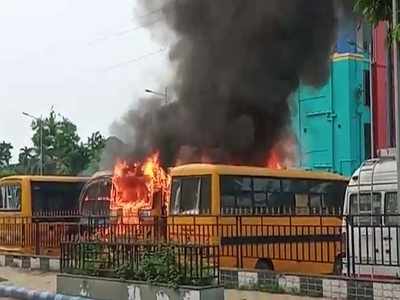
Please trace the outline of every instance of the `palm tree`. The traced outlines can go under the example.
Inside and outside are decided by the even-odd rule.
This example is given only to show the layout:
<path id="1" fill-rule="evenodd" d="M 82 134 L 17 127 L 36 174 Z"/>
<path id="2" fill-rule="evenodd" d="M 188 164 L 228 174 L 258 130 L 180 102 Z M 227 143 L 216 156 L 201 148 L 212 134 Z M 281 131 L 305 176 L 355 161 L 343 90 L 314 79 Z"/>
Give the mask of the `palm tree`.
<path id="1" fill-rule="evenodd" d="M 31 167 L 33 162 L 34 154 L 34 148 L 26 147 L 20 148 L 19 159 L 19 165 L 23 167 L 24 173 L 28 173 L 28 171 L 31 171 Z"/>

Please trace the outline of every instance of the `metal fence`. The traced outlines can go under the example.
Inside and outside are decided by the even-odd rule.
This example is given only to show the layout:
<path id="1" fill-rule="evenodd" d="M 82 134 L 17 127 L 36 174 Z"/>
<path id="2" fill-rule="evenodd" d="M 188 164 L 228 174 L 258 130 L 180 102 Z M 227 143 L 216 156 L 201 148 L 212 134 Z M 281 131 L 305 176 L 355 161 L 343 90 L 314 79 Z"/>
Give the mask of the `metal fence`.
<path id="1" fill-rule="evenodd" d="M 104 242 L 100 241 L 92 242 L 73 242 L 63 242 L 61 246 L 61 272 L 84 274 L 98 276 L 122 278 L 133 280 L 143 280 L 147 281 L 158 280 L 158 283 L 171 283 L 167 281 L 175 280 L 180 284 L 187 284 L 206 285 L 218 282 L 219 272 L 219 246 L 160 244 L 137 242 L 126 243 Z"/>
<path id="2" fill-rule="evenodd" d="M 346 248 L 346 256 L 343 261 L 344 273 L 350 276 L 374 276 L 374 274 L 380 276 L 400 277 L 400 214 L 379 214 L 375 215 L 367 214 L 355 215 L 344 216 L 344 229 Z"/>
<path id="3" fill-rule="evenodd" d="M 9 216 L 0 217 L 0 246 L 2 250 L 14 252 L 41 255 L 58 256 L 60 252 L 60 243 L 63 238 L 68 236 L 75 235 L 79 230 L 79 217 L 63 216 L 31 217 Z"/>
<path id="4" fill-rule="evenodd" d="M 336 271 L 351 276 L 356 276 L 376 272 L 391 275 L 400 274 L 400 215 L 381 215 L 319 216 L 255 215 L 247 216 L 171 216 L 167 218 L 153 218 L 132 223 L 126 223 L 124 219 L 109 216 L 103 217 L 48 216 L 32 217 L 0 217 L 0 247 L 9 251 L 56 256 L 60 256 L 61 242 L 100 242 L 120 244 L 133 244 L 144 241 L 159 244 L 172 242 L 178 245 L 218 246 L 220 257 L 230 262 L 229 267 L 249 267 L 249 260 L 253 267 L 258 260 L 307 262 L 335 265 Z"/>

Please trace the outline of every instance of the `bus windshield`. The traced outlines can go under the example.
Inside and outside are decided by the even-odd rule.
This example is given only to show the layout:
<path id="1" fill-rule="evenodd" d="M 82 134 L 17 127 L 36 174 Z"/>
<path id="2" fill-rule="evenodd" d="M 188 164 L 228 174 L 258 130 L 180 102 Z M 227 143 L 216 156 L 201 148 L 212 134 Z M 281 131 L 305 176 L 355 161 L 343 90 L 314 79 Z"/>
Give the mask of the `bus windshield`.
<path id="1" fill-rule="evenodd" d="M 211 205 L 211 175 L 207 176 L 199 176 L 177 177 L 173 178 L 172 183 L 172 190 L 170 207 L 170 211 L 172 215 L 179 214 L 188 214 L 195 215 L 201 213 L 209 213 Z"/>
<path id="2" fill-rule="evenodd" d="M 232 213 L 250 212 L 259 213 L 288 213 L 300 215 L 318 214 L 339 211 L 343 204 L 346 186 L 346 182 L 336 181 L 309 180 L 299 179 L 282 179 L 265 177 L 235 176 L 226 175 L 220 177 L 221 213 L 227 214 Z"/>
<path id="3" fill-rule="evenodd" d="M 77 211 L 79 207 L 79 203 L 78 201 L 80 192 L 85 182 L 53 182 L 31 181 L 32 207 L 32 214 L 39 214 L 44 212 L 49 213 L 56 212 Z"/>
<path id="4" fill-rule="evenodd" d="M 21 188 L 20 184 L 14 183 L 8 183 L 6 184 L 2 184 L 0 187 L 0 210 L 20 210 L 21 208 Z"/>
<path id="5" fill-rule="evenodd" d="M 105 177 L 103 178 L 96 178 L 96 180 L 90 182 L 85 186 L 83 191 L 80 197 L 81 207 L 81 213 L 84 215 L 108 215 L 110 208 L 111 199 L 112 181 L 112 177 Z"/>

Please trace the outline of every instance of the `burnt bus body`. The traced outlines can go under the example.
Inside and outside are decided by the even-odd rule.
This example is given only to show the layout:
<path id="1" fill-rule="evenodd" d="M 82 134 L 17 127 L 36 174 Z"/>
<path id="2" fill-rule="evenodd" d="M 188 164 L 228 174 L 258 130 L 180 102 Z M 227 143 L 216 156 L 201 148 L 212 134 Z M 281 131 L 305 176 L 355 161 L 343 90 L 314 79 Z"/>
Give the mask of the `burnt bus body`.
<path id="1" fill-rule="evenodd" d="M 116 190 L 113 185 L 113 171 L 103 171 L 93 175 L 91 179 L 87 182 L 83 188 L 79 198 L 80 211 L 81 219 L 81 223 L 91 225 L 97 224 L 97 225 L 113 223 L 122 223 L 122 211 L 118 210 L 112 210 L 111 207 L 112 199 L 115 199 Z M 154 223 L 155 219 L 166 215 L 165 199 L 161 192 L 155 192 L 151 200 L 150 208 L 144 209 L 139 209 L 138 214 L 138 222 L 147 224 Z M 132 184 L 141 178 L 131 178 Z"/>

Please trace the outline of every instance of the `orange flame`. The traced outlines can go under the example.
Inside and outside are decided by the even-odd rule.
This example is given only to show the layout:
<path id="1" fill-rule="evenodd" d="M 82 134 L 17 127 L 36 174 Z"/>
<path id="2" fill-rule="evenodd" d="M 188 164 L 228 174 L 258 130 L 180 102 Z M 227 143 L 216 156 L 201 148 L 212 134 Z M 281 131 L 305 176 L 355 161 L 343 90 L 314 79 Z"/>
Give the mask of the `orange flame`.
<path id="1" fill-rule="evenodd" d="M 294 166 L 296 161 L 296 141 L 294 136 L 288 135 L 283 138 L 282 140 L 275 144 L 275 146 L 267 153 L 265 161 L 265 166 L 269 168 L 276 169 L 283 169 Z"/>
<path id="2" fill-rule="evenodd" d="M 153 199 L 156 193 L 161 192 L 162 198 L 166 201 L 168 198 L 170 179 L 169 175 L 160 166 L 159 154 L 158 152 L 151 155 L 142 162 L 137 162 L 130 164 L 124 161 L 118 161 L 114 168 L 113 183 L 113 188 L 111 194 L 111 210 L 112 214 L 117 214 L 118 217 L 122 217 L 123 223 L 137 223 L 139 210 L 146 209 L 152 210 L 153 206 Z"/>
<path id="3" fill-rule="evenodd" d="M 278 153 L 276 151 L 272 150 L 267 157 L 266 166 L 266 167 L 274 169 L 283 169 L 282 163 Z"/>

